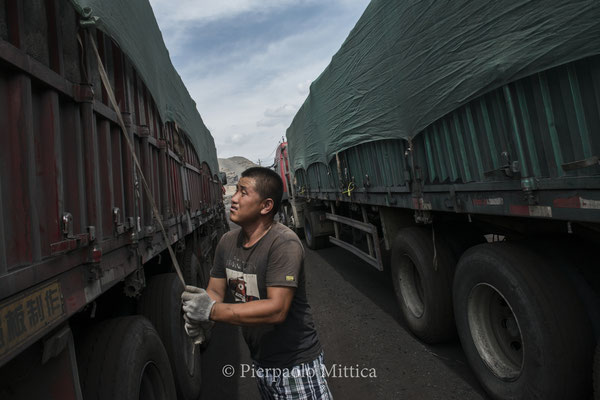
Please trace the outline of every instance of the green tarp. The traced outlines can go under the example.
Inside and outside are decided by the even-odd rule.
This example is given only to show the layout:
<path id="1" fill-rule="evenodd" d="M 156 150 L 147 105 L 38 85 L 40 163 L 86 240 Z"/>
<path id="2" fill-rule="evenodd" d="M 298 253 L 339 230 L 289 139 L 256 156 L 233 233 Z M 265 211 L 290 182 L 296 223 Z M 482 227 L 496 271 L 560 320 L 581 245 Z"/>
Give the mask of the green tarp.
<path id="1" fill-rule="evenodd" d="M 72 0 L 79 12 L 86 8 L 91 8 L 91 19 L 96 19 L 96 25 L 103 31 L 110 35 L 130 59 L 153 97 L 163 122 L 173 121 L 188 134 L 197 152 L 201 162 L 207 162 L 213 175 L 218 173 L 218 163 L 214 141 L 209 131 L 204 124 L 193 101 L 181 79 L 172 64 L 161 33 L 148 0 Z"/>
<path id="2" fill-rule="evenodd" d="M 385 139 L 411 139 L 434 121 L 478 96 L 512 81 L 558 65 L 600 53 L 600 1 L 540 0 L 536 1 L 514 0 L 372 0 L 362 16 L 326 69 L 311 86 L 309 95 L 287 130 L 287 137 L 292 164 L 295 170 L 317 162 L 328 163 L 336 153 L 362 143 Z"/>

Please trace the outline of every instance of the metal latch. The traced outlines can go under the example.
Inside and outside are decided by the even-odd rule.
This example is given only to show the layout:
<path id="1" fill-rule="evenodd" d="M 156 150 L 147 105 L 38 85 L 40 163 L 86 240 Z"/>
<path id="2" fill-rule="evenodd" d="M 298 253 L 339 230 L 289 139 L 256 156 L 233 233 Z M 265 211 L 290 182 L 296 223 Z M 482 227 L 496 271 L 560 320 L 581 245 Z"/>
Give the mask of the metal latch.
<path id="1" fill-rule="evenodd" d="M 65 212 L 62 217 L 62 229 L 63 237 L 68 238 L 74 238 L 73 223 L 73 218 L 71 213 Z"/>
<path id="2" fill-rule="evenodd" d="M 505 174 L 504 175 L 511 178 L 517 174 L 521 172 L 520 162 L 515 160 L 511 162 L 509 152 L 502 152 L 501 157 L 503 162 L 502 166 L 496 169 L 489 171 L 484 171 L 484 176 L 489 177 L 495 175 L 500 172 Z"/>

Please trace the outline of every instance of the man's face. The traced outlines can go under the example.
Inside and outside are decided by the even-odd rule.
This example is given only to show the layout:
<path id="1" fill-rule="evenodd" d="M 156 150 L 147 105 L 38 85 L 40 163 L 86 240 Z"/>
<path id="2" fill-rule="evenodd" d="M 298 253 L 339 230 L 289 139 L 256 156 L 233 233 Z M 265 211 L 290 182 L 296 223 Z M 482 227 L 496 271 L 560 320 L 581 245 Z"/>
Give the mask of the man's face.
<path id="1" fill-rule="evenodd" d="M 264 201 L 256 190 L 256 183 L 254 178 L 246 177 L 242 177 L 237 184 L 237 189 L 231 200 L 230 217 L 231 221 L 241 226 L 245 224 L 254 222 L 259 218 L 263 209 L 263 201 Z"/>

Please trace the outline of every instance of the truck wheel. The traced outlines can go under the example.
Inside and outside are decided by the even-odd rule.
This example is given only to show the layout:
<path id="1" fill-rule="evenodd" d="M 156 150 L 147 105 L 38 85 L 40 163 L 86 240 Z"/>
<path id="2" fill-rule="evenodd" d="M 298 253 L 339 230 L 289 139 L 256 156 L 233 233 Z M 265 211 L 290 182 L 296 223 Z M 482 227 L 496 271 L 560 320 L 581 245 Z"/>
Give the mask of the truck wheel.
<path id="1" fill-rule="evenodd" d="M 471 247 L 479 244 L 486 243 L 485 237 L 479 232 L 473 229 L 469 226 L 461 225 L 452 226 L 453 229 L 447 229 L 441 230 L 439 234 L 443 236 L 445 240 L 455 255 L 456 259 L 459 260 L 463 253 Z M 438 233 L 436 229 L 436 234 Z"/>
<path id="2" fill-rule="evenodd" d="M 420 227 L 411 227 L 400 230 L 392 245 L 391 265 L 392 279 L 397 299 L 409 329 L 422 340 L 428 343 L 438 343 L 452 338 L 455 334 L 452 300 L 452 277 L 456 262 L 454 255 L 442 237 L 436 237 L 437 266 L 434 266 L 434 249 L 431 231 Z"/>
<path id="3" fill-rule="evenodd" d="M 583 306 L 569 281 L 550 260 L 512 242 L 476 245 L 465 253 L 458 264 L 454 280 L 454 307 L 458 333 L 468 361 L 484 388 L 494 399 L 551 399 L 583 398 L 592 386 L 590 381 L 592 338 L 590 323 Z"/>
<path id="4" fill-rule="evenodd" d="M 281 205 L 280 214 L 280 219 L 281 223 L 288 227 L 292 228 L 292 223 L 288 208 L 290 207 L 286 204 L 282 204 L 284 205 Z"/>
<path id="5" fill-rule="evenodd" d="M 209 243 L 206 243 L 191 241 L 186 248 L 181 257 L 180 264 L 185 281 L 187 285 L 191 285 L 199 287 L 206 288 L 210 277 L 210 267 L 211 269 L 210 261 L 203 258 L 202 262 L 198 257 L 201 248 Z M 210 259 L 210 252 L 206 257 Z"/>
<path id="6" fill-rule="evenodd" d="M 186 283 L 188 285 L 198 286 L 200 278 L 201 270 L 201 265 L 194 251 L 195 247 L 192 241 L 185 249 L 182 255 L 178 261 L 179 261 L 183 276 Z"/>
<path id="7" fill-rule="evenodd" d="M 175 273 L 155 275 L 149 281 L 147 287 L 142 294 L 138 306 L 138 312 L 150 320 L 161 338 L 169 358 L 178 393 L 180 399 L 198 399 L 201 388 L 201 352 L 199 348 L 195 349 L 192 341 L 187 335 L 184 329 L 184 323 L 181 306 L 181 294 L 184 288 Z"/>
<path id="8" fill-rule="evenodd" d="M 292 205 L 288 204 L 283 205 L 284 224 L 295 232 L 299 238 L 304 238 L 304 232 L 303 228 L 297 227 L 297 223 L 293 212 Z"/>
<path id="9" fill-rule="evenodd" d="M 99 323 L 87 336 L 78 350 L 78 362 L 82 393 L 85 400 L 96 399 L 126 400 L 139 399 L 157 399 L 170 400 L 175 398 L 176 392 L 168 357 L 159 336 L 149 321 L 141 316 L 129 316 L 112 319 Z"/>
<path id="10" fill-rule="evenodd" d="M 329 242 L 328 236 L 315 236 L 315 230 L 314 230 L 316 222 L 316 213 L 309 211 L 305 212 L 304 225 L 304 234 L 306 241 L 308 247 L 313 250 L 317 250 L 323 248 L 327 246 Z"/>

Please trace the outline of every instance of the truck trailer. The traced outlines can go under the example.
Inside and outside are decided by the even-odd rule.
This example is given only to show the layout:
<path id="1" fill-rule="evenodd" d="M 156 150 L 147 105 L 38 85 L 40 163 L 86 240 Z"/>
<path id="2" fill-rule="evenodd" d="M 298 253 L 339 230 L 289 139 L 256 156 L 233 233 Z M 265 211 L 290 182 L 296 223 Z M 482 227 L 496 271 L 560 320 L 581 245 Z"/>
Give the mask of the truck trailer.
<path id="1" fill-rule="evenodd" d="M 198 399 L 201 386 L 201 347 L 195 346 L 184 332 L 180 297 L 184 283 L 205 286 L 216 243 L 227 229 L 215 145 L 179 75 L 173 68 L 149 1 L 73 0 L 0 0 L 0 399 Z"/>
<path id="2" fill-rule="evenodd" d="M 310 87 L 310 93 L 291 124 L 276 154 L 275 167 L 286 183 L 287 195 L 279 218 L 305 237 L 308 248 L 317 249 L 330 244 L 342 247 L 379 270 L 389 273 L 406 326 L 425 343 L 438 343 L 459 338 L 471 368 L 485 390 L 494 399 L 588 399 L 596 382 L 595 399 L 600 399 L 600 357 L 597 345 L 600 329 L 600 269 L 597 261 L 600 235 L 600 3 L 592 1 L 372 1 L 327 68 Z"/>

